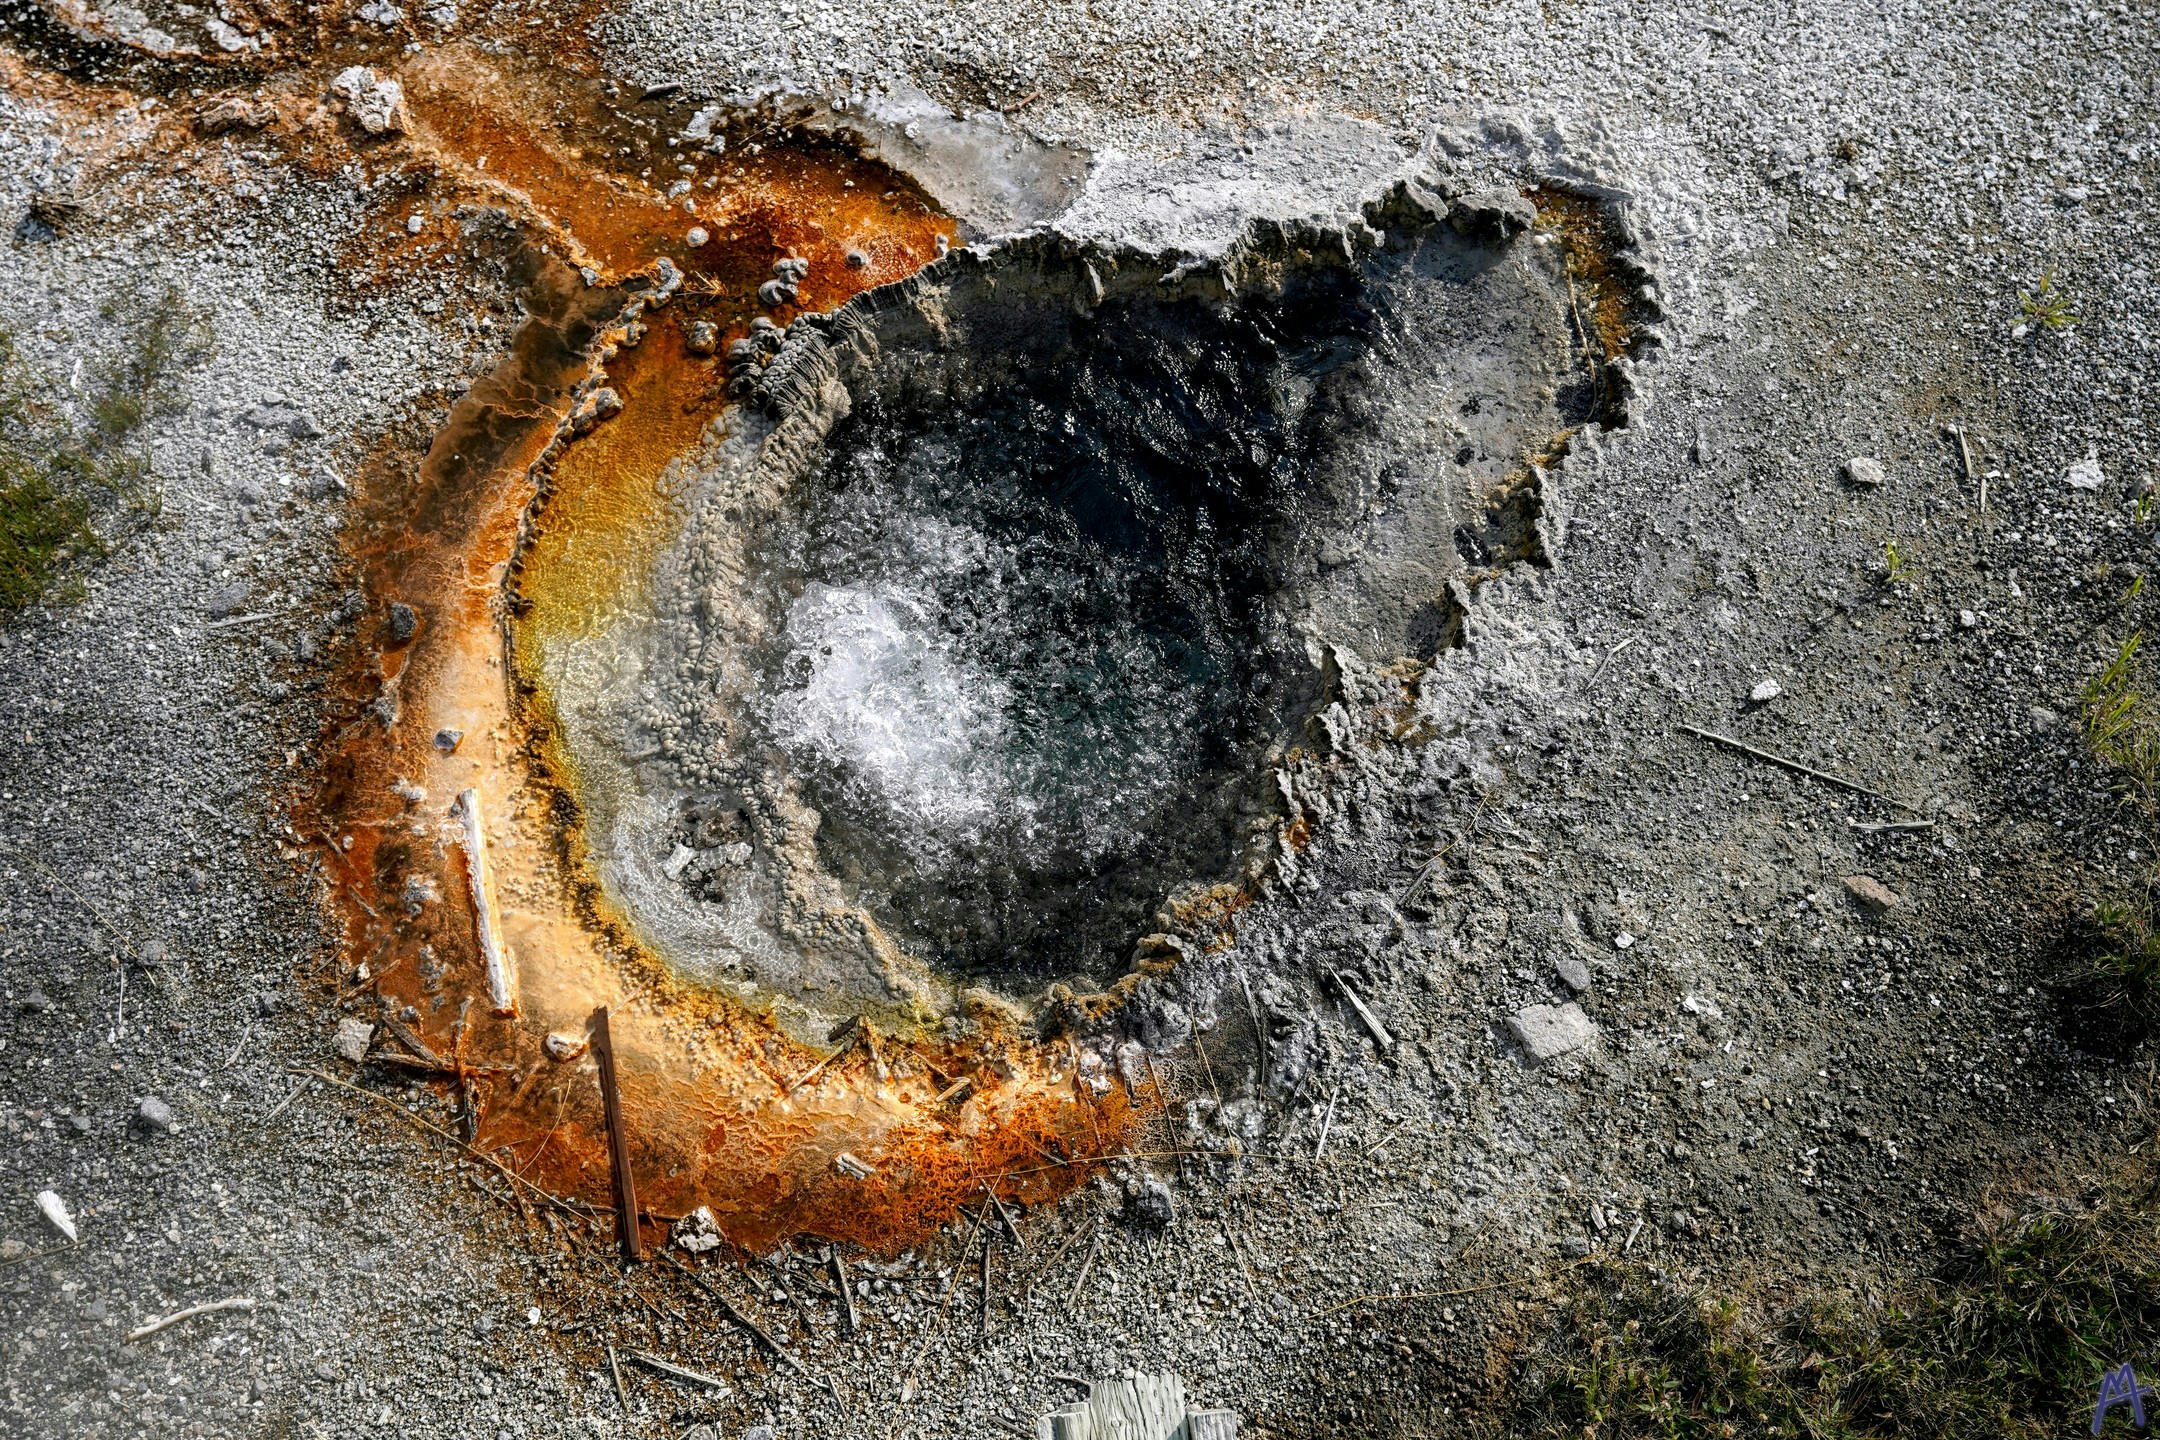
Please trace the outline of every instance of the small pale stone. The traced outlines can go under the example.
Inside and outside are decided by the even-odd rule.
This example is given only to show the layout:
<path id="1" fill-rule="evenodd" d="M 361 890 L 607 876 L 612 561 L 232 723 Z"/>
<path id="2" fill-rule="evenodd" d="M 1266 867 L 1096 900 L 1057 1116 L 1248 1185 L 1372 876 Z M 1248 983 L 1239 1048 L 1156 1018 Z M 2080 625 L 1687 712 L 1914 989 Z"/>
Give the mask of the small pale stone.
<path id="1" fill-rule="evenodd" d="M 1861 906 L 1872 914 L 1881 915 L 1901 903 L 1901 897 L 1873 878 L 1861 875 L 1847 876 L 1843 882 L 1848 892 Z"/>
<path id="2" fill-rule="evenodd" d="M 1885 483 L 1886 477 L 1885 469 L 1879 461 L 1870 457 L 1852 457 L 1845 462 L 1844 473 L 1850 483 L 1867 488 L 1879 488 Z"/>
<path id="3" fill-rule="evenodd" d="M 672 1237 L 677 1246 L 693 1254 L 701 1254 L 716 1249 L 725 1242 L 711 1208 L 702 1205 L 678 1221 L 674 1228 Z"/>
<path id="4" fill-rule="evenodd" d="M 2084 458 L 2071 466 L 2066 473 L 2065 481 L 2073 489 L 2096 491 L 2103 487 L 2105 476 L 2095 450 L 2089 450 Z"/>
<path id="5" fill-rule="evenodd" d="M 1754 686 L 1750 692 L 1749 699 L 1756 704 L 1765 703 L 1778 697 L 1782 692 L 1782 688 L 1776 680 L 1766 678 Z"/>
<path id="6" fill-rule="evenodd" d="M 553 1061 L 563 1063 L 573 1060 L 584 1054 L 588 1047 L 588 1041 L 581 1036 L 559 1032 L 551 1032 L 543 1039 L 543 1050 Z"/>
<path id="7" fill-rule="evenodd" d="M 1959 611 L 1958 622 L 1961 629 L 1971 629 L 1976 628 L 1979 622 L 1976 613 L 1971 610 L 1967 609 Z"/>
<path id="8" fill-rule="evenodd" d="M 1560 979 L 1573 991 L 1579 994 L 1588 990 L 1592 982 L 1591 974 L 1586 964 L 1580 960 L 1572 957 L 1564 957 L 1554 962 L 1554 968 Z"/>
<path id="9" fill-rule="evenodd" d="M 338 1054 L 349 1062 L 356 1064 L 363 1062 L 374 1037 L 374 1027 L 363 1021 L 349 1017 L 339 1020 L 333 1041 L 333 1047 Z"/>
<path id="10" fill-rule="evenodd" d="M 54 1190 L 44 1190 L 35 1195 L 35 1201 L 41 1213 L 50 1225 L 71 1243 L 78 1241 L 78 1230 L 66 1204 Z"/>
<path id="11" fill-rule="evenodd" d="M 1631 948 L 1636 942 L 1636 938 L 1631 933 L 1623 931 L 1614 937 L 1614 944 L 1616 948 L 1624 951 Z"/>
<path id="12" fill-rule="evenodd" d="M 1560 1005 L 1534 1005 L 1523 1008 L 1509 1018 L 1507 1025 L 1514 1038 L 1526 1051 L 1531 1064 L 1540 1065 L 1588 1045 L 1598 1037 L 1599 1029 L 1577 1003 Z"/>
<path id="13" fill-rule="evenodd" d="M 174 1125 L 174 1115 L 168 1104 L 159 1097 L 147 1096 L 142 1099 L 138 1107 L 136 1119 L 144 1129 L 160 1133 L 170 1132 Z"/>
<path id="14" fill-rule="evenodd" d="M 693 248 L 701 247 L 707 243 L 710 237 L 708 232 L 702 227 L 692 227 L 685 236 L 686 243 Z"/>

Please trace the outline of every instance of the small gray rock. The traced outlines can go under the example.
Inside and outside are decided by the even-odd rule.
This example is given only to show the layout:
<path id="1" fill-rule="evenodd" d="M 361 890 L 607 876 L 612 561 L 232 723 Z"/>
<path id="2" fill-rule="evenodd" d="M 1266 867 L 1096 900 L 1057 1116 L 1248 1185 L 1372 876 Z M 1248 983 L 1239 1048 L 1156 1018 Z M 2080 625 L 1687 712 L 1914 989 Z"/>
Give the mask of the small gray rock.
<path id="1" fill-rule="evenodd" d="M 464 732 L 453 728 L 442 728 L 435 733 L 433 744 L 445 754 L 455 753 L 463 738 Z"/>
<path id="2" fill-rule="evenodd" d="M 417 632 L 418 620 L 416 611 L 410 606 L 402 602 L 394 602 L 390 605 L 385 634 L 390 643 L 401 645 L 410 641 Z"/>
<path id="3" fill-rule="evenodd" d="M 769 1425 L 756 1425 L 743 1432 L 742 1440 L 776 1440 L 776 1432 L 774 1427 Z"/>
<path id="4" fill-rule="evenodd" d="M 1885 483 L 1886 473 L 1882 463 L 1870 457 L 1853 457 L 1844 462 L 1843 473 L 1850 484 L 1865 488 L 1879 488 Z"/>
<path id="5" fill-rule="evenodd" d="M 1564 957 L 1554 962 L 1554 969 L 1558 976 L 1573 992 L 1580 994 L 1588 990 L 1592 982 L 1591 973 L 1585 963 L 1573 957 Z"/>
<path id="6" fill-rule="evenodd" d="M 1149 1228 L 1161 1229 L 1171 1224 L 1175 1217 L 1175 1200 L 1167 1185 L 1161 1179 L 1149 1177 L 1128 1199 L 1125 1209 L 1127 1219 L 1134 1224 Z"/>
<path id="7" fill-rule="evenodd" d="M 363 1063 L 374 1036 L 374 1027 L 358 1019 L 348 1017 L 339 1020 L 333 1041 L 333 1048 L 341 1057 L 354 1064 Z"/>
<path id="8" fill-rule="evenodd" d="M 146 1096 L 141 1100 L 135 1117 L 138 1124 L 143 1130 L 156 1133 L 170 1133 L 174 1124 L 174 1115 L 168 1104 L 157 1096 Z"/>
<path id="9" fill-rule="evenodd" d="M 702 356 L 713 355 L 717 349 L 720 331 L 716 323 L 701 320 L 693 322 L 686 329 L 686 347 L 691 354 Z"/>
<path id="10" fill-rule="evenodd" d="M 49 996 L 38 990 L 32 990 L 21 997 L 17 1003 L 21 1010 L 35 1014 L 44 1014 L 54 1009 L 54 1003 Z"/>
<path id="11" fill-rule="evenodd" d="M 1757 704 L 1767 703 L 1782 694 L 1782 688 L 1775 679 L 1766 678 L 1753 687 L 1749 696 L 1750 701 Z"/>
<path id="12" fill-rule="evenodd" d="M 249 591 L 246 582 L 235 581 L 211 592 L 203 602 L 203 610 L 213 619 L 224 618 L 236 612 L 245 604 Z"/>
<path id="13" fill-rule="evenodd" d="M 1576 1003 L 1559 1005 L 1533 1005 L 1525 1007 L 1509 1018 L 1507 1025 L 1512 1035 L 1525 1050 L 1531 1065 L 1540 1065 L 1587 1046 L 1598 1037 L 1599 1029 Z"/>

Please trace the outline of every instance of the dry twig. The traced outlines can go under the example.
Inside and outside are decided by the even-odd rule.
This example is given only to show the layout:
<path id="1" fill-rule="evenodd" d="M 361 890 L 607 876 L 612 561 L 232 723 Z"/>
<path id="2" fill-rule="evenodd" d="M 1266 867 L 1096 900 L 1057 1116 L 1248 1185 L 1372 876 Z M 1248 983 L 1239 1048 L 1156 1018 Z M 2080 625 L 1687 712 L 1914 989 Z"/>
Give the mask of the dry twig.
<path id="1" fill-rule="evenodd" d="M 254 1298 L 242 1296 L 202 1304 L 186 1308 L 140 1326 L 126 1335 L 124 1343 L 134 1343 L 181 1321 L 203 1315 L 233 1310 L 252 1311 L 258 1303 Z"/>
<path id="2" fill-rule="evenodd" d="M 1677 727 L 1686 732 L 1725 746 L 1765 762 L 1916 813 L 1920 813 L 1920 807 L 1901 801 L 1848 779 L 1816 769 L 1801 762 L 1753 746 L 1732 737 L 1684 723 Z"/>

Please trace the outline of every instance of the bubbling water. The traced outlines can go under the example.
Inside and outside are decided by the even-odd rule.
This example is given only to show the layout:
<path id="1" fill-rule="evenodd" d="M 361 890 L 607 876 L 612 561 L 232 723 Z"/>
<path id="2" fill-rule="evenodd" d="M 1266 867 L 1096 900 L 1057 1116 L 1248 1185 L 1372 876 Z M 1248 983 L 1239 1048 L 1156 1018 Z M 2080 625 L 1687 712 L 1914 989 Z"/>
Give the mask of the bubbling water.
<path id="1" fill-rule="evenodd" d="M 1268 602 L 1268 547 L 1295 470 L 1272 465 L 1283 415 L 1252 403 L 1210 411 L 1208 394 L 1281 396 L 1254 377 L 1192 376 L 1191 351 L 1123 356 L 1080 336 L 1017 367 L 965 405 L 898 412 L 873 398 L 837 430 L 793 524 L 767 550 L 765 579 L 783 598 L 786 622 L 766 655 L 755 716 L 821 813 L 818 846 L 826 865 L 944 963 L 1013 971 L 1015 947 L 1039 958 L 1018 968 L 1098 967 L 1111 956 L 1082 952 L 1130 929 L 1161 892 L 1161 868 L 1221 865 L 1232 848 L 1219 793 L 1282 728 L 1275 682 L 1291 647 L 1286 625 Z"/>

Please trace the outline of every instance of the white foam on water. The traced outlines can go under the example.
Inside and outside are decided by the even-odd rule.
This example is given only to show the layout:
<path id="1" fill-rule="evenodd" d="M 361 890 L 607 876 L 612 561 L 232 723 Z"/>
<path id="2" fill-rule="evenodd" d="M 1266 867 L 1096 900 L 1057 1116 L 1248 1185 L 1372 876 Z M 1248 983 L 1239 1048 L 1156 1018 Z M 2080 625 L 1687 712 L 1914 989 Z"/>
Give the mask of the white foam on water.
<path id="1" fill-rule="evenodd" d="M 1007 687 L 997 677 L 979 672 L 955 655 L 952 638 L 939 632 L 931 603 L 899 586 L 875 584 L 834 585 L 812 582 L 789 609 L 785 629 L 790 654 L 783 670 L 796 684 L 771 696 L 765 710 L 775 738 L 795 759 L 837 768 L 847 789 L 908 821 L 922 842 L 974 832 L 1018 804 L 1003 765 Z"/>
<path id="2" fill-rule="evenodd" d="M 803 583 L 782 627 L 786 649 L 758 708 L 763 725 L 801 774 L 822 776 L 828 792 L 880 813 L 878 824 L 933 866 L 988 846 L 1016 855 L 1101 857 L 1129 841 L 1133 820 L 1199 758 L 1202 698 L 1139 623 L 1129 578 L 1117 562 L 1005 514 L 993 531 L 978 527 L 979 516 L 933 513 L 920 490 L 868 483 L 836 495 L 786 565 Z"/>

